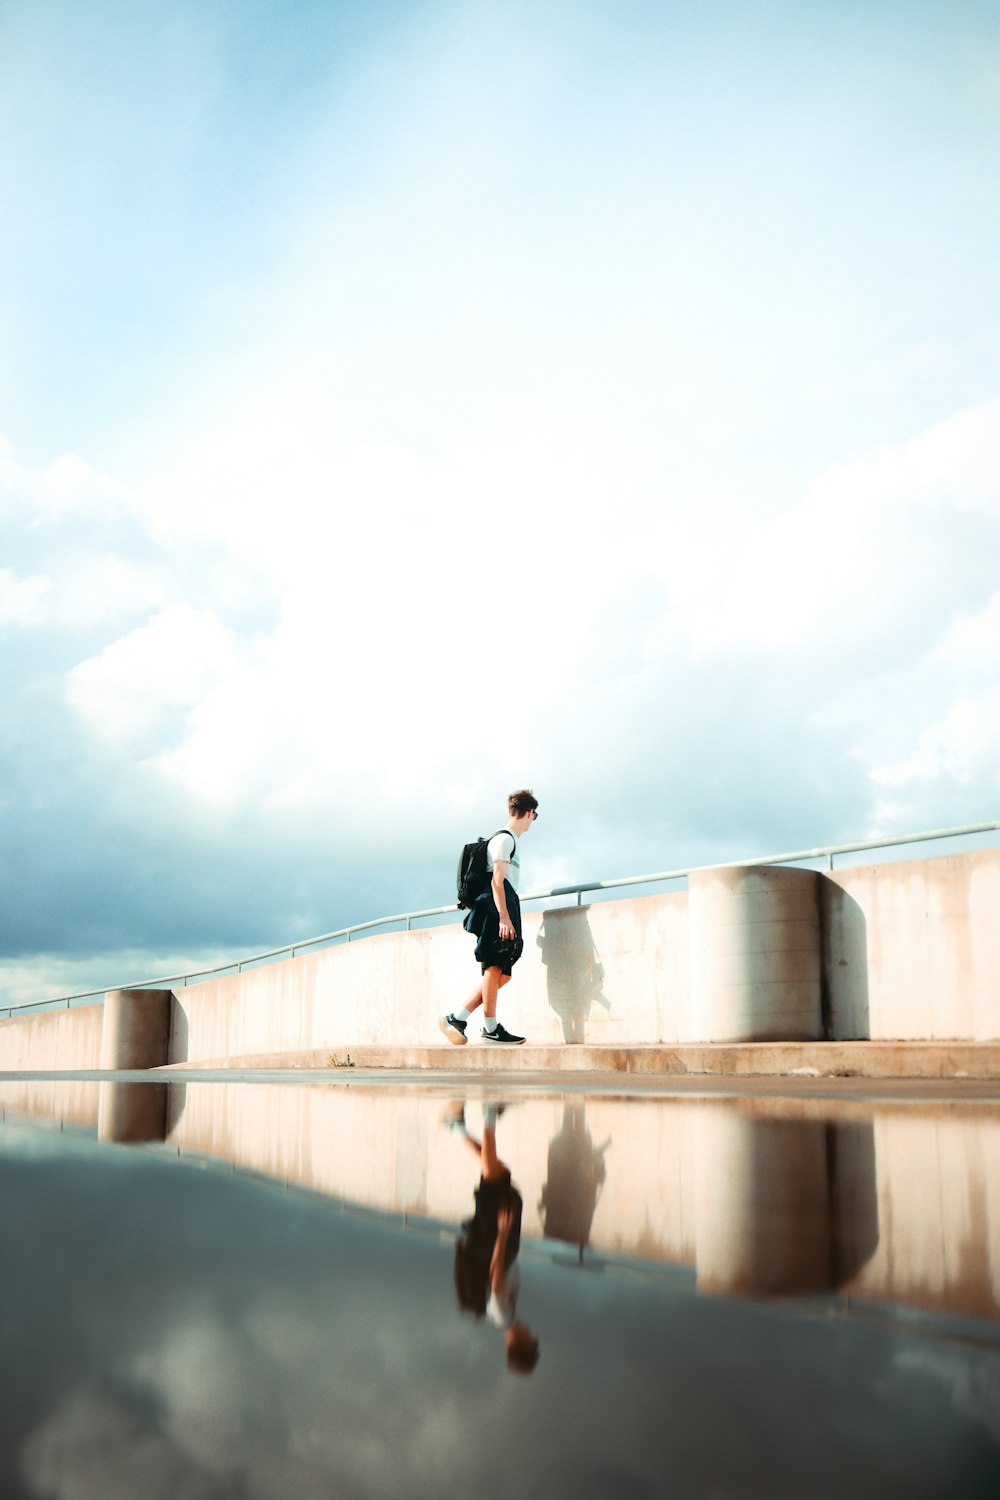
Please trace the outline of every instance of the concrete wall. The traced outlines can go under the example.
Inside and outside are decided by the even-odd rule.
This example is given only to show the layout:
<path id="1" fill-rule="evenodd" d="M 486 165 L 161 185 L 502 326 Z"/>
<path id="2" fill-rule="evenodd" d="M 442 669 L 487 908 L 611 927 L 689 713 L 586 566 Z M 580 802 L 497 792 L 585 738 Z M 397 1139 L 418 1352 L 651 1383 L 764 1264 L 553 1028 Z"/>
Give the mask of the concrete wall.
<path id="1" fill-rule="evenodd" d="M 793 870 L 706 871 L 688 894 L 635 898 L 525 915 L 525 953 L 499 1005 L 505 1024 L 540 1044 L 584 1042 L 601 1045 L 789 1038 L 994 1040 L 1000 1037 L 1000 849 L 823 874 Z M 208 1061 L 287 1050 L 327 1048 L 336 1053 L 364 1043 L 420 1044 L 435 1040 L 435 1016 L 463 1001 L 477 979 L 470 938 L 458 926 L 378 936 L 178 992 L 170 1060 Z"/>
<path id="2" fill-rule="evenodd" d="M 1000 849 L 983 851 L 834 872 L 826 881 L 843 892 L 836 933 L 842 946 L 830 965 L 832 1003 L 837 1022 L 834 1036 L 855 1036 L 854 1023 L 868 1024 L 871 1039 L 949 1039 L 992 1040 L 1000 1037 Z M 860 952 L 867 953 L 866 972 L 860 964 Z"/>
<path id="3" fill-rule="evenodd" d="M 829 1036 L 834 1039 L 1000 1040 L 1000 849 L 833 872 L 744 869 L 693 876 L 692 892 L 626 899 L 525 914 L 525 953 L 501 999 L 501 1019 L 539 1044 L 617 1045 Z M 458 925 L 371 937 L 180 989 L 171 1003 L 167 1057 L 171 1062 L 231 1061 L 248 1056 L 323 1049 L 339 1053 L 364 1044 L 424 1044 L 437 1041 L 436 1015 L 461 1004 L 479 977 L 471 938 Z M 0 1021 L 0 1070 L 97 1067 L 101 1053 L 101 1006 L 91 1006 Z M 758 922 L 754 910 L 774 909 Z"/>
<path id="4" fill-rule="evenodd" d="M 96 1004 L 48 1012 L 35 1012 L 28 1016 L 0 1021 L 0 1071 L 42 1071 L 50 1069 L 95 1069 L 99 1066 L 104 1005 Z"/>
<path id="5" fill-rule="evenodd" d="M 472 939 L 457 925 L 406 933 L 385 934 L 202 983 L 176 992 L 170 1061 L 207 1061 L 267 1053 L 325 1048 L 341 1053 L 363 1043 L 420 1044 L 440 1040 L 435 1017 L 461 1004 L 479 979 Z M 511 1028 L 523 1027 L 537 1043 L 626 1043 L 660 1039 L 677 1042 L 689 1039 L 692 1028 L 689 996 L 687 898 L 684 893 L 524 915 L 525 953 L 501 1002 L 501 1013 Z"/>

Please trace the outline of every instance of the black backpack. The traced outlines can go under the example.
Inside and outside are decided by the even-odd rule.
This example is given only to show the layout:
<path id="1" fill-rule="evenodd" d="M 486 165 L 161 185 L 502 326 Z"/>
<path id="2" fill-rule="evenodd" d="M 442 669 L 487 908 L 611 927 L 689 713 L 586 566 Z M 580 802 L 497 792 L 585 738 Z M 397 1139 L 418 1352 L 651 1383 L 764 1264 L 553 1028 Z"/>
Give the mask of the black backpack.
<path id="1" fill-rule="evenodd" d="M 471 908 L 476 899 L 486 888 L 490 882 L 490 877 L 487 867 L 487 845 L 495 834 L 487 838 L 481 837 L 473 843 L 468 843 L 463 846 L 458 864 L 456 884 L 457 890 L 457 904 L 459 908 Z M 511 833 L 507 827 L 495 832 Z"/>

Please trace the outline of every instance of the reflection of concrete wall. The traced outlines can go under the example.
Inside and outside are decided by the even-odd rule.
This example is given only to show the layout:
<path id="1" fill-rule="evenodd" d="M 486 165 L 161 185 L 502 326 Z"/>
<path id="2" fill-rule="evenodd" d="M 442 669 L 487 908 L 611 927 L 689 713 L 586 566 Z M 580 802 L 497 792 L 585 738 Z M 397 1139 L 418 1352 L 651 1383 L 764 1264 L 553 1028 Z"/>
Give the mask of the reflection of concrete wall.
<path id="1" fill-rule="evenodd" d="M 524 1197 L 524 1236 L 560 1238 L 592 1250 L 694 1266 L 702 1290 L 780 1295 L 834 1290 L 1000 1320 L 1000 1120 L 984 1114 L 967 1117 L 918 1110 L 851 1111 L 834 1119 L 783 1100 L 783 1117 L 773 1119 L 770 1106 L 586 1098 L 586 1102 L 533 1098 L 521 1100 L 500 1119 L 496 1146 Z M 363 1205 L 458 1223 L 470 1213 L 478 1169 L 465 1141 L 441 1125 L 445 1102 L 419 1093 L 391 1094 L 382 1089 L 204 1084 L 188 1087 L 186 1108 L 169 1141 L 180 1149 L 214 1156 Z M 470 1130 L 478 1132 L 479 1107 L 468 1105 Z"/>
<path id="2" fill-rule="evenodd" d="M 854 1105 L 835 1113 L 813 1101 L 697 1101 L 524 1098 L 500 1117 L 496 1143 L 524 1197 L 524 1236 L 544 1236 L 603 1252 L 693 1267 L 702 1291 L 778 1295 L 839 1290 L 853 1296 L 1000 1320 L 1000 1119 L 989 1113 Z M 466 1142 L 441 1124 L 447 1102 L 416 1090 L 403 1094 L 363 1087 L 205 1084 L 169 1089 L 165 1107 L 169 1141 L 179 1152 L 209 1156 L 355 1204 L 456 1223 L 469 1215 L 479 1168 Z M 98 1084 L 0 1082 L 0 1110 L 6 1118 L 22 1115 L 96 1125 Z M 469 1130 L 479 1132 L 481 1109 L 468 1105 Z"/>
<path id="3" fill-rule="evenodd" d="M 22 1116 L 54 1124 L 95 1129 L 97 1122 L 100 1084 L 96 1081 L 77 1079 L 57 1080 L 47 1079 L 23 1081 L 0 1081 L 0 1112 L 5 1116 L 18 1117 Z"/>
<path id="4" fill-rule="evenodd" d="M 1000 1320 L 1000 1121 L 994 1118 L 971 1123 L 960 1118 L 922 1115 L 916 1118 L 888 1112 L 876 1117 L 874 1126 L 877 1173 L 878 1213 L 883 1232 L 878 1251 L 852 1284 L 859 1296 L 879 1297 L 887 1287 L 898 1300 L 923 1307 Z"/>

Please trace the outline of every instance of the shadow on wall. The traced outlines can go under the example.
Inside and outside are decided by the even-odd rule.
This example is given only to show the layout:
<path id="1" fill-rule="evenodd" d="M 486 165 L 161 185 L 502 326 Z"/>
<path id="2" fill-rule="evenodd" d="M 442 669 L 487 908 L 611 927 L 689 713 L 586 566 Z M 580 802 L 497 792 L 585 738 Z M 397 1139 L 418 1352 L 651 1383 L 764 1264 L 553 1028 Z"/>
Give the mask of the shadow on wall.
<path id="1" fill-rule="evenodd" d="M 588 907 L 567 907 L 545 911 L 537 940 L 542 962 L 546 969 L 548 1003 L 561 1021 L 565 1043 L 581 1044 L 585 1041 L 585 1026 L 593 1005 L 597 1003 L 610 1011 L 610 1004 L 603 992 L 604 971 L 599 959 L 589 923 Z"/>
<path id="2" fill-rule="evenodd" d="M 586 1121 L 585 1102 L 581 1097 L 565 1100 L 562 1126 L 549 1143 L 546 1180 L 538 1206 L 544 1237 L 577 1245 L 581 1253 L 589 1241 L 593 1218 L 607 1171 L 603 1156 L 611 1144 L 610 1138 L 596 1147 Z"/>
<path id="3" fill-rule="evenodd" d="M 871 1039 L 869 999 L 867 939 L 866 917 L 859 903 L 828 876 L 818 875 L 818 884 L 821 942 L 821 997 L 824 1034 L 827 1040 L 848 1040 Z"/>
<path id="4" fill-rule="evenodd" d="M 171 992 L 170 1025 L 167 1061 L 171 1064 L 188 1061 L 189 1033 L 189 1026 L 187 1013 L 176 993 Z"/>

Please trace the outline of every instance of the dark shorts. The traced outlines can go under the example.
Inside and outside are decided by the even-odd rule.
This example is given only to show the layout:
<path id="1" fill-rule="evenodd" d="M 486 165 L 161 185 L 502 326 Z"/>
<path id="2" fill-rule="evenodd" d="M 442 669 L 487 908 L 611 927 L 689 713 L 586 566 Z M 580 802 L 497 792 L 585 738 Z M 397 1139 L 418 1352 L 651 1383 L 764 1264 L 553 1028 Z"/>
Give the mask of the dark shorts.
<path id="1" fill-rule="evenodd" d="M 464 929 L 477 937 L 475 956 L 484 974 L 488 968 L 498 967 L 508 977 L 523 951 L 521 910 L 517 893 L 509 882 L 505 880 L 505 891 L 508 913 L 516 934 L 515 940 L 502 940 L 499 935 L 499 914 L 490 887 L 479 896 L 467 914 L 463 924 Z"/>
<path id="2" fill-rule="evenodd" d="M 504 1263 L 507 1268 L 513 1263 L 519 1249 L 523 1203 L 522 1194 L 513 1186 L 509 1170 L 498 1179 L 488 1180 L 482 1176 L 475 1194 L 475 1217 L 463 1225 L 481 1249 L 484 1261 L 488 1264 L 498 1235 L 498 1218 L 501 1208 L 512 1209 L 514 1220 L 507 1243 Z"/>

